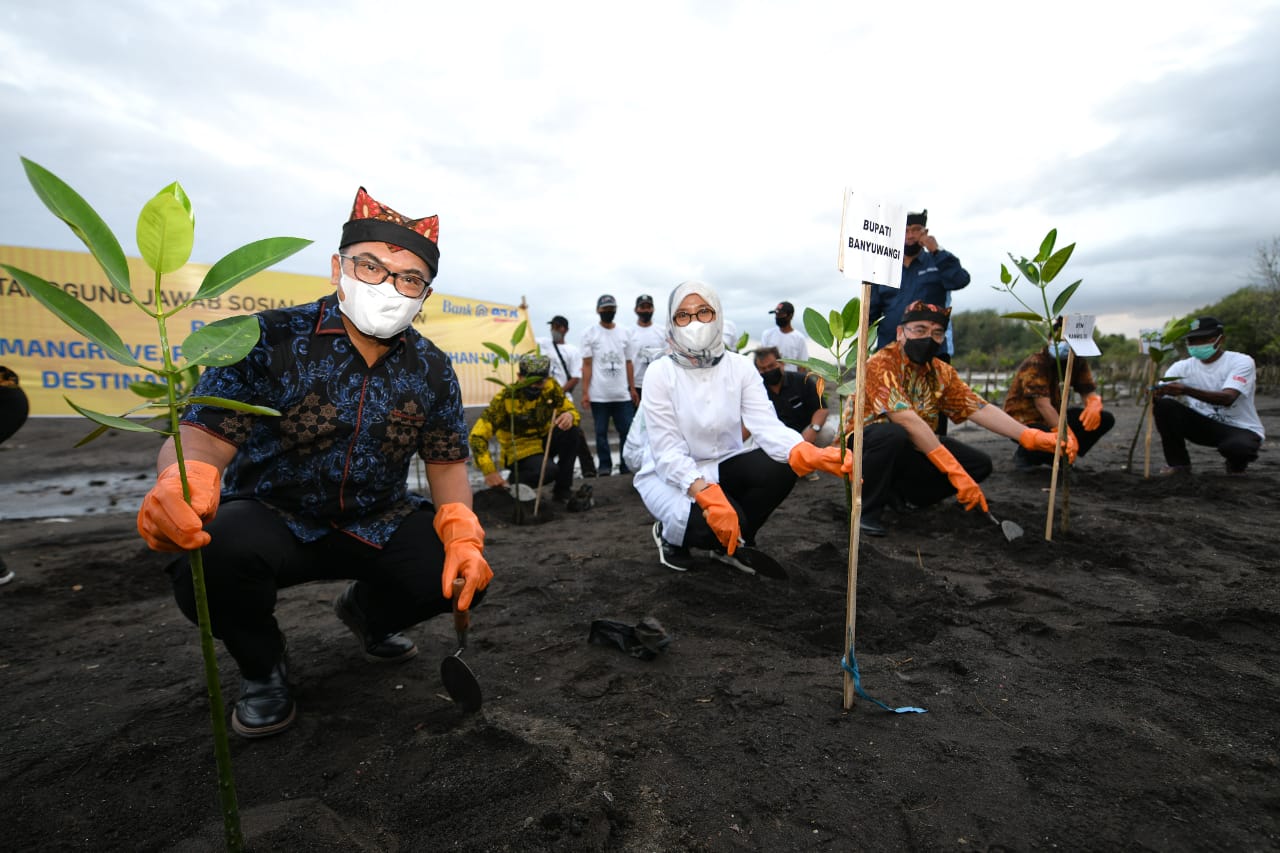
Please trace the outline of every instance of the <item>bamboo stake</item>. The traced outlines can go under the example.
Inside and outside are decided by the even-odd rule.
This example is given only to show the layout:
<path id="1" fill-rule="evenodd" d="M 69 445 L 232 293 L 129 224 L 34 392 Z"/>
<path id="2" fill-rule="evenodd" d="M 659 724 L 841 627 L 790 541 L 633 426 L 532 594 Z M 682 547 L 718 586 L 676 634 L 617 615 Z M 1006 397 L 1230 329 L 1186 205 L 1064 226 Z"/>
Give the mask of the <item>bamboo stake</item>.
<path id="1" fill-rule="evenodd" d="M 1074 351 L 1069 349 L 1060 403 L 1057 429 L 1048 508 L 1046 517 L 1045 536 L 1046 541 L 1052 541 L 1053 523 L 1056 500 L 1057 483 L 1063 444 L 1067 428 L 1066 411 L 1069 400 L 1070 379 L 1074 364 Z"/>
<path id="2" fill-rule="evenodd" d="M 551 425 L 547 435 L 538 483 L 537 487 L 533 512 L 533 517 L 537 518 L 540 503 L 541 493 L 541 488 L 543 487 L 549 455 L 549 450 L 553 434 L 556 427 L 554 416 Z"/>
<path id="3" fill-rule="evenodd" d="M 1156 365 L 1152 362 L 1148 371 L 1148 404 L 1146 408 L 1145 426 L 1146 430 L 1144 444 L 1144 479 L 1150 479 L 1150 462 L 1153 427 L 1154 401 L 1153 390 L 1156 378 Z"/>
<path id="4" fill-rule="evenodd" d="M 851 483 L 853 500 L 848 540 L 849 546 L 848 580 L 846 610 L 846 658 L 851 666 L 854 645 L 856 614 L 858 548 L 860 537 L 860 520 L 862 509 L 863 419 L 866 391 L 865 384 L 868 323 L 867 311 L 871 292 L 871 283 L 864 280 L 860 299 L 859 330 L 856 341 L 857 351 L 855 384 L 853 466 Z M 855 686 L 850 672 L 846 669 L 843 673 L 843 709 L 851 710 L 855 703 Z"/>

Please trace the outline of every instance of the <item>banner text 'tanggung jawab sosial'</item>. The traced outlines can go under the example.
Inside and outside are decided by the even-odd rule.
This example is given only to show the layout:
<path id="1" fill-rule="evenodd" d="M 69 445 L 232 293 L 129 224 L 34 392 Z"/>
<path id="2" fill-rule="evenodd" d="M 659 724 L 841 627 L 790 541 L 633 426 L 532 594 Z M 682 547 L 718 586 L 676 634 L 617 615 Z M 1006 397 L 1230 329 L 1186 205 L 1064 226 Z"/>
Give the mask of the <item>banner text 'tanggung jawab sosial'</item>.
<path id="1" fill-rule="evenodd" d="M 78 416 L 63 397 L 85 408 L 118 415 L 142 401 L 127 388 L 131 382 L 155 380 L 151 374 L 119 364 L 56 317 L 0 269 L 0 363 L 17 372 L 35 416 Z M 434 293 L 414 322 L 415 327 L 450 356 L 459 375 L 465 406 L 486 405 L 497 387 L 484 380 L 494 374 L 492 353 L 482 345 L 485 340 L 507 347 L 514 328 L 526 315 L 518 306 Z M 154 322 L 112 287 L 89 253 L 0 246 L 0 262 L 24 269 L 49 280 L 90 307 L 118 332 L 137 360 L 158 366 L 163 362 Z M 170 333 L 176 361 L 181 364 L 180 342 L 196 327 L 222 318 L 311 302 L 332 291 L 328 277 L 264 271 L 219 298 L 204 301 L 173 318 Z M 161 308 L 174 307 L 196 292 L 209 267 L 192 263 L 162 279 Z M 153 274 L 139 258 L 128 258 L 134 293 L 149 308 L 154 308 Z"/>

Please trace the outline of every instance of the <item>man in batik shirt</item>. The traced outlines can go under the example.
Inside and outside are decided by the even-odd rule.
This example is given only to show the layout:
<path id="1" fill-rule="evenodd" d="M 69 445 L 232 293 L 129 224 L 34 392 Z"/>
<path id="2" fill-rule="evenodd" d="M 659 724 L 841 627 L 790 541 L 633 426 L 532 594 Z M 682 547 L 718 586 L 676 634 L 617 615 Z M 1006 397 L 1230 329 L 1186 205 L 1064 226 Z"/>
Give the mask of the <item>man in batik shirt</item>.
<path id="1" fill-rule="evenodd" d="M 285 640 L 274 615 L 278 590 L 308 581 L 354 579 L 334 601 L 335 614 L 354 633 L 367 660 L 400 663 L 418 652 L 402 629 L 451 610 L 454 578 L 466 580 L 456 604 L 468 609 L 493 576 L 482 553 L 484 533 L 473 511 L 466 465 L 468 450 L 460 388 L 449 358 L 410 325 L 431 292 L 439 261 L 437 216 L 412 221 L 374 200 L 361 187 L 330 267 L 335 292 L 314 303 L 259 313 L 260 341 L 240 363 L 206 370 L 195 393 L 277 410 L 279 415 L 207 405 L 192 406 L 184 413 L 180 430 L 191 493 L 190 505 L 183 498 L 173 440 L 166 442 L 158 457 L 159 478 L 138 512 L 138 530 L 151 548 L 162 551 L 202 550 L 212 631 L 239 665 L 243 682 L 232 715 L 233 730 L 247 738 L 276 734 L 292 724 L 297 713 L 287 679 Z M 169 566 L 177 601 L 187 618 L 197 621 L 195 595 L 186 557 Z M 407 474 L 413 455 L 424 458 L 432 500 L 407 492 Z"/>
<path id="2" fill-rule="evenodd" d="M 1037 352 L 1031 354 L 1018 366 L 1002 408 L 1012 417 L 1024 425 L 1047 431 L 1057 431 L 1062 397 L 1062 376 L 1065 372 L 1069 354 L 1068 343 L 1055 339 Z M 1075 357 L 1069 384 L 1084 401 L 1084 407 L 1069 407 L 1066 414 L 1068 428 L 1079 442 L 1078 456 L 1083 456 L 1114 426 L 1114 415 L 1105 411 L 1087 360 Z M 1027 450 L 1020 446 L 1014 452 L 1013 462 L 1018 471 L 1028 471 L 1053 462 L 1054 454 Z"/>
<path id="3" fill-rule="evenodd" d="M 518 376 L 531 382 L 518 387 L 504 388 L 493 398 L 472 427 L 469 440 L 476 466 L 484 474 L 486 486 L 497 488 L 509 485 L 490 454 L 490 440 L 496 438 L 500 448 L 501 467 L 514 468 L 519 483 L 535 487 L 540 481 L 554 483 L 553 499 L 567 501 L 572 495 L 571 489 L 578 438 L 573 428 L 579 425 L 580 416 L 573 403 L 550 373 L 549 356 L 530 354 L 520 358 Z M 557 462 L 543 461 L 549 435 L 551 455 Z"/>
<path id="4" fill-rule="evenodd" d="M 947 417 L 957 424 L 969 420 L 991 431 L 1017 440 L 1026 448 L 1053 451 L 1055 435 L 1022 426 L 997 406 L 990 405 L 961 380 L 954 368 L 936 356 L 944 342 L 951 309 L 916 300 L 905 309 L 894 342 L 879 350 L 867 362 L 865 405 L 862 415 L 864 426 L 862 531 L 874 537 L 887 534 L 881 516 L 886 504 L 924 506 L 954 494 L 967 511 L 980 506 L 985 513 L 988 505 L 979 484 L 993 470 L 989 456 L 948 436 L 937 436 L 938 418 Z M 847 412 L 846 423 L 852 423 L 852 411 Z M 1074 442 L 1067 451 L 1074 460 Z"/>

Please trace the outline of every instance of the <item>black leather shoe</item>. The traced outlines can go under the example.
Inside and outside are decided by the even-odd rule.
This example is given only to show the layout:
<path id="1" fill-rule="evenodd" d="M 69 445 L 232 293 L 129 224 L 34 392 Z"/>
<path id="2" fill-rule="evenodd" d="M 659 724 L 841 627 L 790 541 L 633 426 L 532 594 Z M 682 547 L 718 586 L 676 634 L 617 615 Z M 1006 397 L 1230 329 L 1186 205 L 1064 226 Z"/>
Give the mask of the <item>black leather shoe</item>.
<path id="1" fill-rule="evenodd" d="M 279 733 L 291 726 L 296 717 L 296 707 L 289 690 L 286 665 L 283 657 L 263 680 L 242 678 L 239 698 L 234 707 L 232 717 L 232 728 L 238 734 L 247 738 L 265 737 Z"/>
<path id="2" fill-rule="evenodd" d="M 360 642 L 366 659 L 373 662 L 401 662 L 413 657 L 419 652 L 416 645 L 412 640 L 397 632 L 378 635 L 370 634 L 366 627 L 367 621 L 364 615 L 354 602 L 354 581 L 334 599 L 334 610 L 339 619 L 348 627 Z"/>
<path id="3" fill-rule="evenodd" d="M 887 535 L 887 530 L 878 518 L 869 518 L 864 516 L 860 520 L 860 528 L 861 532 L 869 536 L 876 537 L 883 537 Z"/>

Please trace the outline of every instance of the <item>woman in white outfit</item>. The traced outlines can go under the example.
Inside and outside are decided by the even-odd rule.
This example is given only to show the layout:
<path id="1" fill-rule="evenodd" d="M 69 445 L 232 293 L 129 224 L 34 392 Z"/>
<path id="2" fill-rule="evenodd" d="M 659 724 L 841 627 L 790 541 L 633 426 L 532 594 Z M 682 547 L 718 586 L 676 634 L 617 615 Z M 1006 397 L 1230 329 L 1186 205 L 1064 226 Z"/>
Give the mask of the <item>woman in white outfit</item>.
<path id="1" fill-rule="evenodd" d="M 750 573 L 750 566 L 732 556 L 740 543 L 753 545 L 758 530 L 795 485 L 796 479 L 820 469 L 841 477 L 840 447 L 817 448 L 780 422 L 751 359 L 725 349 L 719 297 L 713 287 L 702 282 L 690 281 L 678 285 L 669 297 L 667 318 L 670 353 L 649 366 L 641 406 L 646 440 L 642 465 L 633 482 L 648 509 L 658 519 L 652 531 L 662 564 L 681 572 L 690 567 L 689 547 L 711 550 L 714 557 Z"/>

